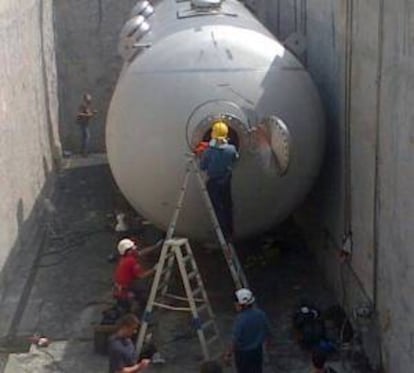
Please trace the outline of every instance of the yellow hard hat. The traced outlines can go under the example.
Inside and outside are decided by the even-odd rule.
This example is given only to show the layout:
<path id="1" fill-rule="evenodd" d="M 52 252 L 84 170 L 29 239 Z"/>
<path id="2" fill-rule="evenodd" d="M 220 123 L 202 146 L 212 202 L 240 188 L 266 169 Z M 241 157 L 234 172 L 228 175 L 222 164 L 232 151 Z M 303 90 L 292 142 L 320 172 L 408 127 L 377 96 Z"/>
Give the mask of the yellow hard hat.
<path id="1" fill-rule="evenodd" d="M 214 139 L 219 140 L 223 140 L 227 139 L 228 133 L 229 132 L 227 124 L 221 121 L 218 121 L 214 123 L 212 127 L 212 133 L 211 137 Z"/>

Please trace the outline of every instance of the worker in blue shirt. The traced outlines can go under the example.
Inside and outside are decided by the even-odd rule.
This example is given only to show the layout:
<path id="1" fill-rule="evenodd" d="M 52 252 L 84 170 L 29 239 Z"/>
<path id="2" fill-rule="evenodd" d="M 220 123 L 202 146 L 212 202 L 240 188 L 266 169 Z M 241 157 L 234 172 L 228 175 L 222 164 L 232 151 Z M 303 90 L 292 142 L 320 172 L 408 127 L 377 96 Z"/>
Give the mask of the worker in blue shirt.
<path id="1" fill-rule="evenodd" d="M 145 359 L 139 360 L 136 348 L 131 339 L 136 332 L 140 324 L 136 316 L 132 314 L 127 314 L 117 321 L 117 329 L 114 335 L 109 338 L 108 348 L 109 360 L 109 373 L 137 373 L 146 370 L 150 363 L 150 359 Z"/>
<path id="2" fill-rule="evenodd" d="M 238 314 L 233 325 L 233 329 L 232 342 L 227 352 L 224 357 L 226 363 L 230 363 L 233 354 L 238 373 L 262 373 L 263 363 L 263 346 L 264 342 L 269 341 L 271 334 L 269 321 L 265 313 L 260 309 L 254 306 L 255 299 L 252 293 L 249 289 L 243 288 L 236 291 L 236 307 Z"/>
<path id="3" fill-rule="evenodd" d="M 233 206 L 231 192 L 231 182 L 233 166 L 239 155 L 234 145 L 228 144 L 228 134 L 229 130 L 227 124 L 221 121 L 213 123 L 211 137 L 208 148 L 201 154 L 200 168 L 207 173 L 208 178 L 206 186 L 220 225 L 224 235 L 227 240 L 232 240 L 233 234 Z"/>

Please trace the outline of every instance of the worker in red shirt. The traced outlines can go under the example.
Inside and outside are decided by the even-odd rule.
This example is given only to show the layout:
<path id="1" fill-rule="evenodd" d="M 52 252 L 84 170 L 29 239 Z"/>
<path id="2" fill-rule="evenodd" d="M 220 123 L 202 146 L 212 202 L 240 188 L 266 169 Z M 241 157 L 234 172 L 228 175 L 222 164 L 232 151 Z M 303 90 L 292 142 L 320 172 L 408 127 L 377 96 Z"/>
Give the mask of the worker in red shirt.
<path id="1" fill-rule="evenodd" d="M 130 239 L 126 238 L 121 240 L 118 244 L 117 248 L 120 255 L 120 258 L 117 264 L 114 275 L 115 289 L 114 297 L 117 299 L 120 305 L 130 310 L 132 303 L 136 303 L 141 311 L 145 308 L 149 287 L 148 281 L 144 280 L 155 274 L 155 267 L 147 270 L 141 265 L 139 258 L 140 255 L 136 244 Z M 141 250 L 144 255 L 160 247 L 162 241 L 160 241 L 153 246 Z"/>

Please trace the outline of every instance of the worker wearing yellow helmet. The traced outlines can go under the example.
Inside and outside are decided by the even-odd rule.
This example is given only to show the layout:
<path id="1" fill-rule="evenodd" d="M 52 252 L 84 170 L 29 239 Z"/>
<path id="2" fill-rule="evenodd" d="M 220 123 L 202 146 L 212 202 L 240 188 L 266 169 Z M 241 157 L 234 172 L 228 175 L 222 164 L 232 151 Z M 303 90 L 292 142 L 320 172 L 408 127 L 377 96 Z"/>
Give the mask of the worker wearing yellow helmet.
<path id="1" fill-rule="evenodd" d="M 227 140 L 228 136 L 228 132 L 229 132 L 227 124 L 221 121 L 218 121 L 214 123 L 212 127 L 212 133 L 211 135 L 212 139 L 219 140 L 224 141 L 222 140 Z"/>
<path id="2" fill-rule="evenodd" d="M 227 124 L 223 120 L 218 120 L 212 124 L 211 135 L 211 139 L 208 147 L 202 154 L 200 165 L 201 169 L 207 173 L 208 178 L 207 185 L 207 189 L 223 233 L 227 240 L 232 240 L 233 236 L 233 206 L 231 192 L 231 182 L 233 167 L 235 162 L 239 156 L 237 151 L 234 145 L 228 143 L 228 137 L 229 129 Z"/>

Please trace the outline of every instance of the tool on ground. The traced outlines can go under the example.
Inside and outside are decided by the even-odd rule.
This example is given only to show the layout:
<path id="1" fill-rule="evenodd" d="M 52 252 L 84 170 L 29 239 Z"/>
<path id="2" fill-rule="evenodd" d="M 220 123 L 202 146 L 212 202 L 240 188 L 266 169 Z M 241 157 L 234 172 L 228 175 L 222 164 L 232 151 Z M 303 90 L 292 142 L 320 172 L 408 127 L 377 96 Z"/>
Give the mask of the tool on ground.
<path id="1" fill-rule="evenodd" d="M 154 307 L 175 311 L 184 311 L 191 312 L 194 326 L 197 332 L 204 357 L 207 361 L 210 357 L 209 347 L 214 342 L 219 340 L 219 332 L 211 306 L 199 271 L 187 238 L 173 238 L 179 215 L 182 208 L 191 173 L 196 173 L 202 196 L 211 220 L 221 248 L 223 252 L 233 280 L 237 289 L 248 287 L 247 280 L 233 245 L 225 240 L 202 176 L 195 159 L 194 155 L 190 155 L 187 165 L 183 183 L 179 195 L 177 204 L 168 228 L 149 297 L 141 324 L 137 344 L 137 349 L 139 354 L 143 346 L 149 323 Z M 186 297 L 169 294 L 168 289 L 175 262 L 177 262 L 184 287 Z M 178 307 L 164 303 L 166 298 L 187 302 L 188 307 Z"/>

